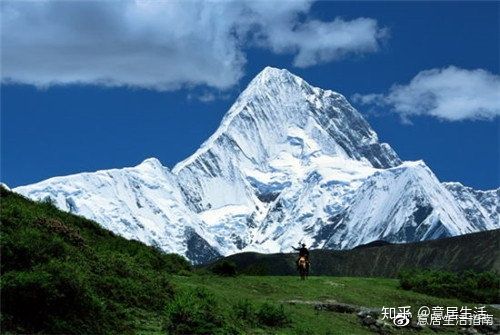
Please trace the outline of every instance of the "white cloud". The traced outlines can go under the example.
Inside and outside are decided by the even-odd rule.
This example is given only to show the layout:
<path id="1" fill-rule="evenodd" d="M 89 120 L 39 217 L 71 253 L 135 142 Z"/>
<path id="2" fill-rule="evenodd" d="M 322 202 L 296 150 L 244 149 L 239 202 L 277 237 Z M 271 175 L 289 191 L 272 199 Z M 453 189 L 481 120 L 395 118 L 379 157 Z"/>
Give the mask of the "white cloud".
<path id="1" fill-rule="evenodd" d="M 298 67 L 308 67 L 320 63 L 324 63 L 341 58 L 351 53 L 357 53 L 374 52 L 378 50 L 379 46 L 379 41 L 386 36 L 386 30 L 379 28 L 376 20 L 368 18 L 359 18 L 348 22 L 338 18 L 331 22 L 322 22 L 314 20 L 305 23 L 295 30 L 283 29 L 270 32 L 268 38 L 269 47 L 276 52 L 281 53 L 286 52 L 291 50 L 296 53 L 294 60 L 294 65 Z"/>
<path id="2" fill-rule="evenodd" d="M 229 94 L 225 93 L 221 91 L 211 90 L 202 90 L 201 92 L 197 92 L 193 91 L 188 94 L 187 97 L 190 100 L 197 100 L 204 103 L 209 103 L 213 102 L 217 100 L 227 100 L 232 96 Z"/>
<path id="3" fill-rule="evenodd" d="M 108 86 L 126 86 L 160 90 L 170 90 L 197 85 L 226 89 L 236 84 L 243 75 L 247 59 L 245 50 L 249 45 L 269 49 L 274 52 L 293 54 L 295 66 L 305 67 L 338 59 L 350 53 L 376 52 L 385 32 L 374 19 L 360 18 L 348 21 L 337 18 L 329 23 L 308 18 L 312 1 L 285 1 L 281 2 L 247 1 L 202 2 L 198 1 L 92 1 L 1 1 L 1 68 L 2 82 L 26 83 L 41 87 L 69 84 L 94 84 Z"/>
<path id="4" fill-rule="evenodd" d="M 473 120 L 480 119 L 492 119 L 500 115 L 500 76 L 481 69 L 471 70 L 463 69 L 453 66 L 444 68 L 421 71 L 406 85 L 393 85 L 387 94 L 369 94 L 365 95 L 355 94 L 352 99 L 359 104 L 371 105 L 388 106 L 394 111 L 400 114 L 404 121 L 409 121 L 412 116 L 421 115 L 430 115 L 446 121 L 456 121 L 469 119 Z"/>
<path id="5" fill-rule="evenodd" d="M 202 102 L 208 103 L 216 100 L 216 96 L 214 93 L 210 92 L 205 92 L 200 95 L 195 96 L 196 99 Z"/>

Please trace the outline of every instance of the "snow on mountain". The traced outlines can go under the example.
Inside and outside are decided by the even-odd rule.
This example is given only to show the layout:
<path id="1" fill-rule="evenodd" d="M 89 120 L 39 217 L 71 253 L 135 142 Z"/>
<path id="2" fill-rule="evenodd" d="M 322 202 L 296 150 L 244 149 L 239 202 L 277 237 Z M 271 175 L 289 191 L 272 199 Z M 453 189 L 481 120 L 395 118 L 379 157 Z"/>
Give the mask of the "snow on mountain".
<path id="1" fill-rule="evenodd" d="M 327 248 L 340 249 L 351 248 L 378 239 L 394 242 L 416 241 L 433 239 L 470 233 L 478 230 L 474 223 L 468 220 L 452 195 L 437 179 L 430 169 L 421 161 L 416 162 L 405 162 L 397 167 L 379 171 L 367 178 L 356 192 L 354 199 L 345 213 L 331 224 L 330 230 L 333 232 L 325 244 Z"/>
<path id="2" fill-rule="evenodd" d="M 302 241 L 316 248 L 348 248 L 379 239 L 402 242 L 430 239 L 488 229 L 499 228 L 498 215 L 499 190 L 478 191 L 453 183 L 441 184 L 423 162 L 402 162 L 389 145 L 378 141 L 377 135 L 359 113 L 340 94 L 311 86 L 302 79 L 286 71 L 268 67 L 255 77 L 227 113 L 217 131 L 191 156 L 176 165 L 171 172 L 156 159 L 148 159 L 136 167 L 94 172 L 54 178 L 13 190 L 40 201 L 49 197 L 60 208 L 95 220 L 107 228 L 127 238 L 136 239 L 170 252 L 184 254 L 195 263 L 204 262 L 218 256 L 249 250 L 264 252 L 290 251 L 290 247 Z"/>
<path id="3" fill-rule="evenodd" d="M 475 190 L 469 187 L 467 187 L 457 182 L 447 182 L 443 184 L 453 195 L 457 202 L 459 207 L 462 209 L 466 216 L 467 220 L 474 223 L 474 225 L 483 230 L 495 229 L 499 227 L 500 217 L 500 208 L 499 204 L 500 194 L 500 189 L 484 191 L 480 190 Z"/>
<path id="4" fill-rule="evenodd" d="M 136 167 L 98 171 L 93 173 L 84 173 L 48 179 L 39 183 L 14 189 L 14 191 L 36 200 L 51 201 L 60 209 L 80 215 L 100 223 L 103 227 L 129 239 L 134 239 L 170 252 L 182 253 L 195 261 L 204 261 L 203 257 L 198 256 L 200 249 L 206 249 L 204 254 L 214 257 L 218 256 L 217 244 L 211 236 L 205 231 L 203 222 L 188 209 L 174 176 L 156 159 L 152 158 L 146 160 Z"/>
<path id="5" fill-rule="evenodd" d="M 315 182 L 314 175 L 333 170 L 348 180 L 360 169 L 384 168 L 398 165 L 400 161 L 389 145 L 379 143 L 376 134 L 358 112 L 338 93 L 313 87 L 300 78 L 286 71 L 267 67 L 257 76 L 240 96 L 224 118 L 218 130 L 190 157 L 176 165 L 172 171 L 178 176 L 179 184 L 195 211 L 205 218 L 211 232 L 216 235 L 223 246 L 223 254 L 232 253 L 247 247 L 267 251 L 278 251 L 296 244 L 298 235 L 304 235 L 304 231 L 299 227 L 294 237 L 290 235 L 291 226 L 282 224 L 274 230 L 272 225 L 279 222 L 270 210 L 275 204 L 276 197 L 280 196 L 278 207 L 284 202 L 286 208 L 294 208 L 288 219 L 295 222 L 295 213 L 303 209 L 293 205 L 306 184 Z M 276 241 L 276 235 L 282 235 L 282 231 L 290 242 Z M 332 187 L 341 192 L 349 187 Z M 273 239 L 267 239 L 269 231 L 273 231 Z M 335 197 L 337 202 L 342 200 L 341 193 Z"/>

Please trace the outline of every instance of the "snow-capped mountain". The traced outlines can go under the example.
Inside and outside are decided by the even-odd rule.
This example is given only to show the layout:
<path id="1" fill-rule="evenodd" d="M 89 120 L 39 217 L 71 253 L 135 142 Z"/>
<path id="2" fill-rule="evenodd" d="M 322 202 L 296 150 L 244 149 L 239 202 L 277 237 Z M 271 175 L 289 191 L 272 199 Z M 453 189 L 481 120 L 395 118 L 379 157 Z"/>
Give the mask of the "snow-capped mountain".
<path id="1" fill-rule="evenodd" d="M 13 190 L 34 199 L 53 202 L 60 209 L 80 215 L 100 223 L 103 227 L 129 239 L 135 239 L 150 245 L 158 247 L 168 252 L 175 252 L 185 255 L 194 261 L 203 261 L 197 257 L 202 254 L 212 258 L 220 255 L 211 245 L 217 244 L 204 228 L 204 224 L 197 215 L 191 212 L 185 202 L 175 176 L 155 158 L 149 158 L 136 167 L 77 174 L 69 176 L 52 178 L 31 186 L 20 187 Z"/>
<path id="2" fill-rule="evenodd" d="M 454 197 L 421 160 L 416 162 L 405 162 L 397 167 L 379 171 L 368 177 L 357 191 L 348 209 L 331 227 L 333 234 L 325 244 L 325 247 L 336 249 L 350 248 L 364 243 L 374 236 L 383 236 L 384 240 L 397 242 L 404 241 L 417 241 L 464 234 L 479 230 L 475 222 L 468 219 Z M 483 218 L 482 223 L 492 224 Z"/>
<path id="3" fill-rule="evenodd" d="M 20 187 L 13 190 L 36 200 L 50 199 L 60 208 L 95 220 L 107 228 L 128 238 L 139 240 L 167 251 L 180 253 L 197 263 L 222 255 L 251 250 L 265 252 L 289 251 L 299 240 L 318 248 L 349 248 L 378 239 L 401 242 L 431 239 L 489 229 L 500 228 L 498 209 L 499 190 L 477 191 L 455 183 L 441 183 L 423 162 L 402 162 L 389 145 L 378 141 L 377 135 L 359 113 L 339 93 L 314 87 L 287 71 L 268 67 L 255 77 L 227 113 L 217 131 L 191 156 L 176 165 L 171 172 L 156 159 L 149 159 L 135 167 L 53 178 L 36 184 Z"/>
<path id="4" fill-rule="evenodd" d="M 468 221 L 473 222 L 475 226 L 480 228 L 483 230 L 491 230 L 499 227 L 500 213 L 499 198 L 500 200 L 500 189 L 484 191 L 480 190 L 475 190 L 469 187 L 467 187 L 457 182 L 446 182 L 442 184 L 447 188 L 457 201 L 459 206 L 465 214 Z"/>

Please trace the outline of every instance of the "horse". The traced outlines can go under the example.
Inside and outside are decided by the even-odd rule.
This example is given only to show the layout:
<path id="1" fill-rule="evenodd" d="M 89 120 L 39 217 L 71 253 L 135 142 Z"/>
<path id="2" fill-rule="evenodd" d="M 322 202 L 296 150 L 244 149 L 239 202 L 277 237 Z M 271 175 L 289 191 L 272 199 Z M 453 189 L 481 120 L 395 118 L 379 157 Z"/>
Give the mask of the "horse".
<path id="1" fill-rule="evenodd" d="M 299 258 L 298 265 L 299 272 L 301 279 L 301 280 L 305 280 L 308 275 L 308 266 L 306 257 L 303 256 Z"/>

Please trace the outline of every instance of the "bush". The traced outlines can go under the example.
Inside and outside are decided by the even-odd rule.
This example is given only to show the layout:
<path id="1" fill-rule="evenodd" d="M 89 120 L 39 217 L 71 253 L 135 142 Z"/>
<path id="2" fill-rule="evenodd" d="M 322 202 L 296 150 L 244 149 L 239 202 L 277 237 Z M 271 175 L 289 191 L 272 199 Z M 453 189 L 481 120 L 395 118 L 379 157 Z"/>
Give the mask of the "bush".
<path id="1" fill-rule="evenodd" d="M 163 252 L 158 252 L 157 255 L 161 255 L 161 258 L 163 266 L 168 273 L 177 273 L 181 272 L 185 274 L 192 272 L 193 269 L 191 263 L 184 257 L 180 255 L 176 254 L 170 254 L 164 255 Z"/>
<path id="2" fill-rule="evenodd" d="M 233 313 L 236 319 L 239 320 L 246 322 L 251 325 L 255 324 L 256 320 L 256 311 L 254 305 L 247 300 L 242 300 L 244 301 L 240 301 L 235 305 L 233 307 Z"/>
<path id="3" fill-rule="evenodd" d="M 259 263 L 249 265 L 239 272 L 246 274 L 244 275 L 257 276 L 264 276 L 268 275 L 269 272 L 265 264 Z"/>
<path id="4" fill-rule="evenodd" d="M 245 334 L 249 328 L 258 327 L 280 327 L 290 325 L 290 319 L 285 312 L 283 305 L 273 305 L 269 303 L 262 304 L 258 310 L 254 305 L 247 300 L 240 301 L 233 306 L 230 312 L 224 312 L 216 298 L 211 293 L 204 289 L 200 288 L 195 288 L 178 293 L 173 300 L 166 305 L 163 324 L 166 332 L 173 335 L 182 334 Z"/>
<path id="5" fill-rule="evenodd" d="M 222 332 L 226 325 L 219 306 L 213 295 L 201 288 L 197 288 L 191 290 L 185 291 L 175 296 L 174 300 L 167 304 L 165 311 L 164 322 L 164 327 L 168 334 L 214 334 Z"/>
<path id="6" fill-rule="evenodd" d="M 190 277 L 194 274 L 193 273 L 192 271 L 184 270 L 180 270 L 177 274 L 179 276 Z"/>
<path id="7" fill-rule="evenodd" d="M 271 327 L 281 327 L 287 325 L 291 321 L 289 317 L 285 312 L 283 305 L 278 306 L 268 303 L 264 303 L 259 309 L 256 314 L 257 320 L 260 325 Z"/>
<path id="8" fill-rule="evenodd" d="M 108 322 L 106 318 L 111 316 L 106 315 L 103 304 L 93 292 L 81 272 L 77 269 L 68 264 L 53 262 L 43 268 L 31 271 L 10 272 L 3 276 L 1 284 L 2 292 L 2 313 L 8 315 L 12 326 L 14 325 L 29 332 L 36 332 L 42 329 L 50 329 L 54 332 L 75 332 L 102 333 L 101 324 Z"/>
<path id="9" fill-rule="evenodd" d="M 222 276 L 231 276 L 233 277 L 237 275 L 237 272 L 235 263 L 225 260 L 222 261 L 217 263 L 211 268 L 211 271 L 215 274 Z"/>
<path id="10" fill-rule="evenodd" d="M 487 272 L 480 272 L 468 271 L 460 273 L 456 273 L 434 270 L 420 270 L 415 269 L 401 271 L 398 276 L 401 288 L 440 297 L 456 298 L 465 302 L 488 303 L 500 303 L 500 278 L 497 273 L 491 271 Z"/>

